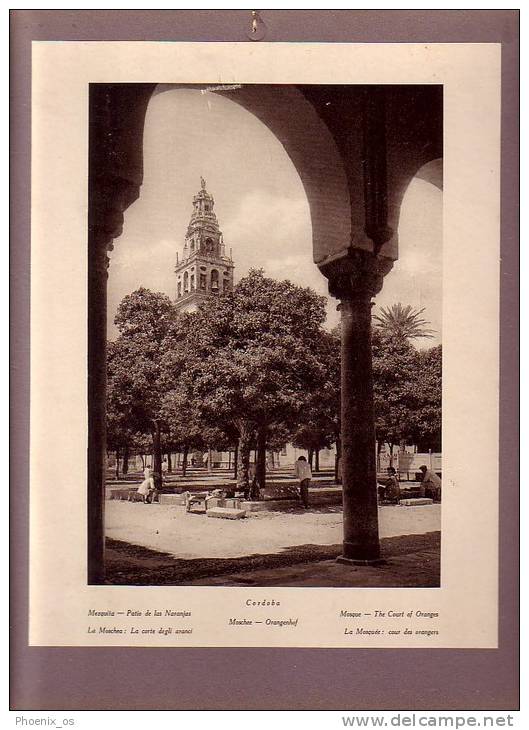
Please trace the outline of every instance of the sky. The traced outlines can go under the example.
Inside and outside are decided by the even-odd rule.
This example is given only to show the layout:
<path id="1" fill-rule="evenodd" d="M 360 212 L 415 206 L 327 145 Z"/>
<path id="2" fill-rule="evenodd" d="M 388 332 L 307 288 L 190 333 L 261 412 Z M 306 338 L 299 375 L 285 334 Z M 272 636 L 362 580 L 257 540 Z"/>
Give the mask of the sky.
<path id="1" fill-rule="evenodd" d="M 215 210 L 228 252 L 231 247 L 235 266 L 235 282 L 246 274 L 249 268 L 262 268 L 268 276 L 310 287 L 327 297 L 327 326 L 332 328 L 338 322 L 337 301 L 328 295 L 327 282 L 312 260 L 312 239 L 309 206 L 299 175 L 281 144 L 261 121 L 233 101 L 215 94 L 188 89 L 174 89 L 153 95 L 147 111 L 144 136 L 144 180 L 138 200 L 126 211 L 123 234 L 114 242 L 108 281 L 108 335 L 112 340 L 117 334 L 113 321 L 120 299 L 141 286 L 175 297 L 175 274 L 176 252 L 182 253 L 185 234 L 192 210 L 192 198 L 199 191 L 201 175 L 215 201 Z M 442 227 L 442 193 L 430 183 L 415 178 L 410 184 L 402 205 L 399 226 L 399 259 L 386 277 L 382 291 L 377 297 L 375 310 L 399 302 L 425 309 L 423 316 L 436 332 L 436 338 L 414 342 L 419 347 L 429 347 L 441 341 Z"/>

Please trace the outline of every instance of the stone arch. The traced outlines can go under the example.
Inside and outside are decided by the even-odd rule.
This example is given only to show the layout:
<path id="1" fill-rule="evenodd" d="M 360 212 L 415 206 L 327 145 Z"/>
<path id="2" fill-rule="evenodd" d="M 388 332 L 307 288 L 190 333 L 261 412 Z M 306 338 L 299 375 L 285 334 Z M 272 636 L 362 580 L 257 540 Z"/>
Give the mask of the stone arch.
<path id="1" fill-rule="evenodd" d="M 443 192 L 443 158 L 437 158 L 426 163 L 416 172 L 414 177 L 430 183 Z"/>
<path id="2" fill-rule="evenodd" d="M 442 156 L 442 86 L 433 85 L 383 86 L 339 86 L 249 85 L 216 86 L 180 84 L 95 84 L 91 90 L 91 108 L 90 147 L 96 151 L 90 155 L 90 231 L 106 241 L 109 248 L 122 231 L 123 212 L 138 197 L 143 175 L 143 130 L 148 103 L 152 96 L 173 89 L 188 89 L 219 94 L 240 105 L 262 121 L 283 146 L 296 168 L 306 193 L 311 216 L 314 260 L 320 267 L 355 248 L 373 251 L 373 240 L 382 256 L 395 260 L 398 252 L 396 234 L 400 204 L 408 184 L 422 166 Z"/>
<path id="3" fill-rule="evenodd" d="M 207 237 L 204 241 L 203 248 L 206 254 L 211 255 L 215 254 L 215 245 L 214 241 L 211 237 Z"/>
<path id="4" fill-rule="evenodd" d="M 442 119 L 442 86 L 403 86 L 387 91 L 386 107 L 387 129 L 387 188 L 388 208 L 387 225 L 392 229 L 392 236 L 384 248 L 392 258 L 398 258 L 398 226 L 402 201 L 411 181 L 416 177 L 420 177 L 442 189 L 443 168 L 442 163 L 443 124 Z"/>
<path id="5" fill-rule="evenodd" d="M 411 182 L 415 179 L 420 179 L 430 183 L 442 191 L 443 189 L 443 159 L 439 157 L 423 163 L 419 160 L 411 165 L 398 176 L 392 191 L 392 203 L 390 217 L 392 227 L 394 231 L 394 240 L 396 240 L 401 210 L 403 200 Z"/>
<path id="6" fill-rule="evenodd" d="M 153 96 L 170 90 L 189 89 L 218 94 L 241 106 L 263 123 L 282 145 L 299 175 L 308 201 L 311 219 L 314 259 L 316 263 L 325 256 L 325 252 L 346 248 L 351 238 L 351 202 L 347 174 L 340 152 L 328 127 L 301 89 L 292 85 L 244 85 L 234 88 L 217 86 L 180 84 L 159 84 L 153 91 Z"/>

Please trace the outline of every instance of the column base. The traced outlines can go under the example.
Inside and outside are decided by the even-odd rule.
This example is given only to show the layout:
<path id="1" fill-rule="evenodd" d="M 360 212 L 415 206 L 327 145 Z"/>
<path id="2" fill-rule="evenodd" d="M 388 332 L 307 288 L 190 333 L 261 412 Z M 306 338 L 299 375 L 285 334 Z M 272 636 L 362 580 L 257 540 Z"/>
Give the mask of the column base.
<path id="1" fill-rule="evenodd" d="M 385 561 L 381 559 L 379 539 L 377 534 L 377 539 L 370 539 L 365 535 L 354 541 L 343 540 L 342 554 L 338 559 L 346 564 L 365 565 L 372 565 L 383 564 Z"/>
<path id="2" fill-rule="evenodd" d="M 376 566 L 386 564 L 387 561 L 381 558 L 373 559 L 356 559 L 348 558 L 344 556 L 340 556 L 336 558 L 336 562 L 342 564 L 353 566 Z"/>

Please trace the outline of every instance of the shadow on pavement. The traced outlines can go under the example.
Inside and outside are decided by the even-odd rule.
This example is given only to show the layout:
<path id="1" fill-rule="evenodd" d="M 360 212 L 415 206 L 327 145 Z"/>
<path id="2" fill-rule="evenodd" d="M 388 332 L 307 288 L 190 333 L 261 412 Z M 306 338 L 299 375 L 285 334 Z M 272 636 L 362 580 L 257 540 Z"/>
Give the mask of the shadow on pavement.
<path id="1" fill-rule="evenodd" d="M 316 545 L 310 544 L 287 547 L 279 553 L 267 554 L 257 554 L 235 558 L 208 558 L 178 559 L 171 555 L 121 541 L 106 538 L 106 583 L 114 585 L 172 585 L 191 584 L 199 579 L 202 585 L 208 584 L 206 579 L 224 575 L 276 569 L 302 564 L 335 559 L 342 553 L 342 545 Z M 440 532 L 432 532 L 419 535 L 407 535 L 381 539 L 382 557 L 389 562 L 376 569 L 385 573 L 393 560 L 408 555 L 422 565 L 425 560 L 430 563 L 428 585 L 439 585 L 440 557 Z M 238 575 L 235 582 L 256 585 L 255 581 Z M 222 584 L 218 579 L 214 581 L 216 585 Z"/>

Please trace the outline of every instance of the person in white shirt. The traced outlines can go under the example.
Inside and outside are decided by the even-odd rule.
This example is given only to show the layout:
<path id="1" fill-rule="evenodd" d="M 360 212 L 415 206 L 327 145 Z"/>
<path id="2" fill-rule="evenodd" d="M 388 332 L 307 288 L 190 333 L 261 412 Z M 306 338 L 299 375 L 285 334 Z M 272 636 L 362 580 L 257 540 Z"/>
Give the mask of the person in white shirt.
<path id="1" fill-rule="evenodd" d="M 149 503 L 151 495 L 155 489 L 154 480 L 152 476 L 151 470 L 149 466 L 146 466 L 144 470 L 144 480 L 138 489 L 138 494 L 142 495 L 142 501 L 145 503 Z"/>
<path id="2" fill-rule="evenodd" d="M 300 456 L 296 462 L 295 467 L 295 473 L 300 482 L 299 490 L 301 499 L 306 509 L 309 505 L 309 487 L 312 476 L 311 469 L 309 464 L 304 456 Z"/>

